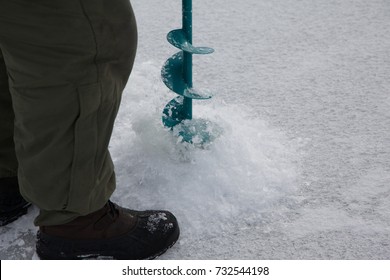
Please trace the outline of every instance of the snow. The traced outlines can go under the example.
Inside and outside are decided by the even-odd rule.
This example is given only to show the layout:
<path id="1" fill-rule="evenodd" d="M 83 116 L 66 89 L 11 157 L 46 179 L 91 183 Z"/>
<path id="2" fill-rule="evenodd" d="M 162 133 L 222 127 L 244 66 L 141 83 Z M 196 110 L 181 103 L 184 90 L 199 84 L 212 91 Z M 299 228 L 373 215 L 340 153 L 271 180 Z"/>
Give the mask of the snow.
<path id="1" fill-rule="evenodd" d="M 166 214 L 162 212 L 163 213 L 152 214 L 154 215 L 149 216 L 146 227 L 149 232 L 152 233 L 156 231 L 160 222 L 163 220 L 167 220 Z M 170 228 L 174 227 L 172 223 L 168 223 L 170 224 L 166 224 L 165 227 Z"/>
<path id="2" fill-rule="evenodd" d="M 169 131 L 161 126 L 162 109 L 176 95 L 166 88 L 160 77 L 161 66 L 177 51 L 164 39 L 169 31 L 181 27 L 181 1 L 132 0 L 139 26 L 139 47 L 135 66 L 124 95 L 110 147 L 116 167 L 118 187 L 112 199 L 124 206 L 136 209 L 166 209 L 172 211 L 180 221 L 181 239 L 160 259 L 390 259 L 390 253 L 390 34 L 390 3 L 385 0 L 256 0 L 234 1 L 230 0 L 194 1 L 194 45 L 215 47 L 215 54 L 194 56 L 194 87 L 206 89 L 214 95 L 214 99 L 194 102 L 194 118 L 208 120 L 223 132 L 206 148 L 183 144 Z M 34 259 L 35 229 L 31 221 L 38 211 L 34 207 L 28 215 L 9 225 L 0 229 L 0 259 Z"/>

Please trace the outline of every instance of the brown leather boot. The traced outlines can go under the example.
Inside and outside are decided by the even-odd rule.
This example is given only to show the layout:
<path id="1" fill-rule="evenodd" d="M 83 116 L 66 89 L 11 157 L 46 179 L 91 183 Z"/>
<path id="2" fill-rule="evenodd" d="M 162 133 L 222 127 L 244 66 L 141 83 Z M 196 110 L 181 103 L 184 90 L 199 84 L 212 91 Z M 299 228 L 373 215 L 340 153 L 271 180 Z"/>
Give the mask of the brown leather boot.
<path id="1" fill-rule="evenodd" d="M 176 218 L 169 211 L 136 211 L 123 208 L 109 201 L 102 209 L 88 215 L 77 218 L 73 221 L 64 225 L 40 227 L 37 237 L 37 253 L 41 259 L 129 259 L 152 259 L 162 254 L 176 242 L 179 237 L 179 229 Z"/>
<path id="2" fill-rule="evenodd" d="M 0 178 L 0 226 L 6 225 L 14 221 L 23 215 L 27 213 L 28 207 L 32 204 L 22 199 L 24 198 L 20 195 L 18 181 L 17 177 L 10 177 L 6 178 Z"/>

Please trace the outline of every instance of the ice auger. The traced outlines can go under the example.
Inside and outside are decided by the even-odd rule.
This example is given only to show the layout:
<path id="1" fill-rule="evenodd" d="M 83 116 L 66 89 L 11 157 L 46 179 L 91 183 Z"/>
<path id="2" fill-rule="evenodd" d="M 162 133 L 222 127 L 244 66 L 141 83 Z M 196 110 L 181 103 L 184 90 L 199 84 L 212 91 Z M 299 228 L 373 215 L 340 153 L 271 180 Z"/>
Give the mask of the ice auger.
<path id="1" fill-rule="evenodd" d="M 165 126 L 169 128 L 179 127 L 179 134 L 184 141 L 192 143 L 196 137 L 198 144 L 210 141 L 210 129 L 208 129 L 208 122 L 202 119 L 194 121 L 188 126 L 184 120 L 192 120 L 192 99 L 208 99 L 212 97 L 209 94 L 200 92 L 193 88 L 192 75 L 192 54 L 209 54 L 215 51 L 211 48 L 205 47 L 196 47 L 192 45 L 192 0 L 182 0 L 182 29 L 177 29 L 168 33 L 167 38 L 168 42 L 182 51 L 175 54 L 167 60 L 162 69 L 162 77 L 163 81 L 168 88 L 179 95 L 168 103 L 164 109 L 162 119 Z"/>

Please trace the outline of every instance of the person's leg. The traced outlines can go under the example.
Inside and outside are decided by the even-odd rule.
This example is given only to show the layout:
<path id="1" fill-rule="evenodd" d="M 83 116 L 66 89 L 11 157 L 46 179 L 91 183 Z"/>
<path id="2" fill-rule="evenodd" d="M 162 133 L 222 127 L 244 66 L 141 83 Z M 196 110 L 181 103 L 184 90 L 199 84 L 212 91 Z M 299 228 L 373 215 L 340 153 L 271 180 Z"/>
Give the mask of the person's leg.
<path id="1" fill-rule="evenodd" d="M 18 165 L 15 152 L 14 145 L 13 134 L 14 128 L 14 115 L 12 107 L 12 101 L 8 85 L 8 78 L 7 71 L 3 57 L 3 55 L 0 48 L 0 178 L 15 177 L 17 176 L 17 171 Z"/>
<path id="2" fill-rule="evenodd" d="M 34 0 L 0 1 L 0 44 L 8 71 L 10 88 L 15 116 L 15 148 L 18 161 L 18 174 L 22 195 L 41 209 L 34 223 L 40 227 L 37 244 L 37 253 L 42 258 L 83 258 L 87 256 L 101 256 L 117 258 L 148 258 L 162 253 L 176 241 L 179 235 L 179 228 L 173 215 L 165 211 L 137 212 L 121 208 L 108 201 L 115 187 L 115 177 L 112 160 L 108 151 L 108 146 L 123 90 L 133 65 L 136 48 L 137 38 L 135 18 L 128 0 Z"/>
<path id="3" fill-rule="evenodd" d="M 8 87 L 8 79 L 7 70 L 4 62 L 2 53 L 0 48 L 0 226 L 3 226 L 15 220 L 22 215 L 27 213 L 27 209 L 29 205 L 20 195 L 17 177 L 17 169 L 18 165 L 15 153 L 13 137 L 14 116 L 11 97 Z"/>
<path id="4" fill-rule="evenodd" d="M 123 90 L 132 67 L 136 46 L 136 28 L 131 9 L 125 5 L 126 0 L 111 1 L 103 0 L 77 0 L 61 1 L 57 0 L 17 1 L 0 2 L 0 44 L 8 70 L 10 79 L 10 87 L 15 115 L 15 137 L 16 153 L 19 160 L 18 176 L 22 195 L 41 209 L 40 214 L 36 220 L 36 225 L 53 225 L 66 223 L 79 216 L 88 214 L 102 208 L 115 189 L 115 176 L 111 159 L 107 148 Z"/>

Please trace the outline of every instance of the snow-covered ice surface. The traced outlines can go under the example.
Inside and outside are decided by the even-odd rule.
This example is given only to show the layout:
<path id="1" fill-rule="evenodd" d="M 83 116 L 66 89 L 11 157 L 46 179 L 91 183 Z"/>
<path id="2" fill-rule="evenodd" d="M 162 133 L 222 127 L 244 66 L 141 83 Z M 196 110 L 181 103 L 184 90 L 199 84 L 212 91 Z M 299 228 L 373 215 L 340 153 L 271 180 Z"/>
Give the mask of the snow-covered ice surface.
<path id="1" fill-rule="evenodd" d="M 204 149 L 178 143 L 176 138 L 161 126 L 161 110 L 175 95 L 166 88 L 160 78 L 160 69 L 167 58 L 177 51 L 164 40 L 167 32 L 181 25 L 181 0 L 132 0 L 139 26 L 139 49 L 133 73 L 126 89 L 110 147 L 116 165 L 118 188 L 112 199 L 125 206 L 140 209 L 169 209 L 177 216 L 181 226 L 181 239 L 160 259 L 390 259 L 390 2 L 386 0 L 233 0 L 194 1 L 194 41 L 195 45 L 215 47 L 216 52 L 211 55 L 194 57 L 194 85 L 216 94 L 210 101 L 194 101 L 194 117 L 208 119 L 223 129 L 223 134 Z M 12 224 L 0 229 L 0 259 L 34 259 L 35 229 L 31 222 L 37 211 L 32 209 L 29 214 Z"/>

